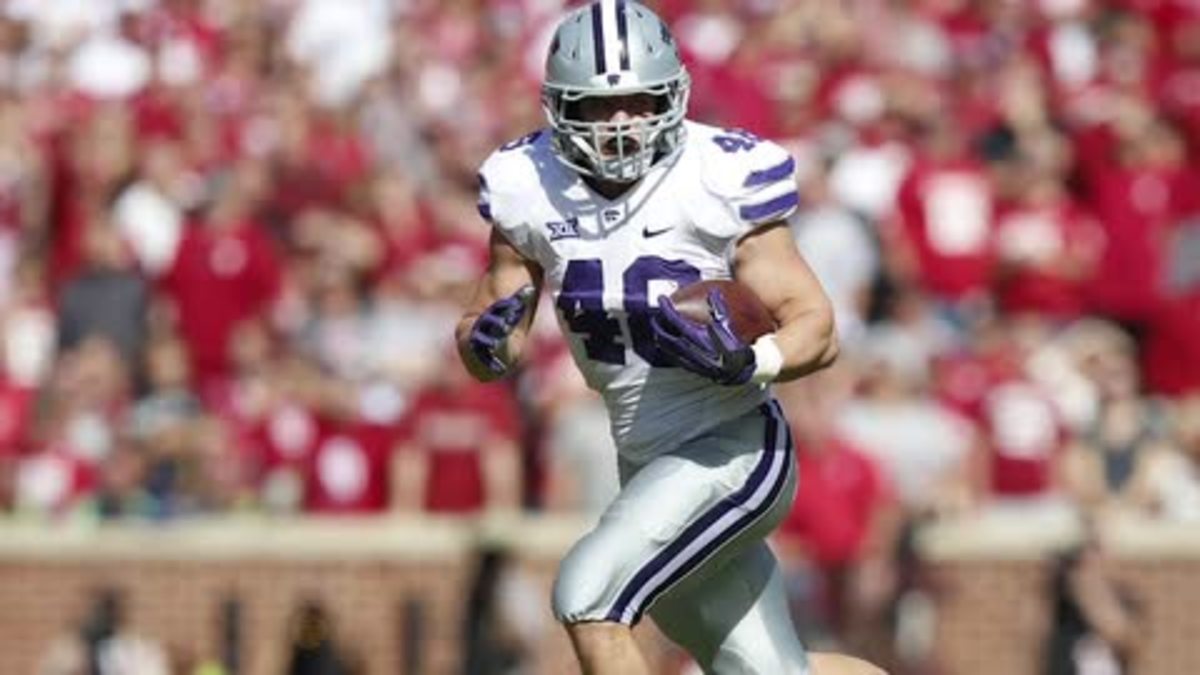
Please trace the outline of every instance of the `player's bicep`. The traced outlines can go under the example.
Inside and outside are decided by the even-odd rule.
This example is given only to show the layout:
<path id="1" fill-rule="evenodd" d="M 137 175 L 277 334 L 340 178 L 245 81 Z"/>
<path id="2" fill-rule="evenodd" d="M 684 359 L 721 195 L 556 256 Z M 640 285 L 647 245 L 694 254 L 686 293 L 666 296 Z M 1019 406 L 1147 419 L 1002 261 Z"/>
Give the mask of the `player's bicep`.
<path id="1" fill-rule="evenodd" d="M 479 314 L 496 301 L 514 294 L 523 287 L 533 285 L 540 293 L 543 275 L 540 266 L 520 253 L 498 230 L 493 229 L 490 236 L 488 269 L 477 285 L 472 298 L 468 305 L 468 314 L 475 315 Z M 532 317 L 526 316 L 527 321 Z"/>
<path id="2" fill-rule="evenodd" d="M 831 311 L 829 301 L 819 281 L 799 253 L 787 225 L 781 221 L 759 227 L 740 239 L 735 247 L 733 262 L 733 277 L 753 290 L 766 306 L 780 325 L 784 325 L 798 313 Z"/>
<path id="3" fill-rule="evenodd" d="M 801 256 L 785 223 L 774 222 L 753 230 L 736 243 L 733 259 L 733 274 L 736 279 L 750 288 L 766 306 L 779 325 L 774 334 L 774 342 L 783 358 L 783 365 L 776 379 L 780 381 L 794 379 L 828 366 L 837 356 L 838 348 L 831 304 L 815 275 Z"/>

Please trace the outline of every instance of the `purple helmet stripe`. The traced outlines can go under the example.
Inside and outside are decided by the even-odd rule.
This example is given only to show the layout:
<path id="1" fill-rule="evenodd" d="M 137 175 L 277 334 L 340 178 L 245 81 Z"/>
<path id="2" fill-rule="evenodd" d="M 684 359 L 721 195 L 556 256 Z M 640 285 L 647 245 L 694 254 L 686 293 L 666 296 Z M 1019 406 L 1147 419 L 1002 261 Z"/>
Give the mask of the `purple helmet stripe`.
<path id="1" fill-rule="evenodd" d="M 620 70 L 626 71 L 631 69 L 627 35 L 626 6 L 625 0 L 617 0 L 616 7 L 617 33 L 619 42 L 620 60 Z"/>
<path id="2" fill-rule="evenodd" d="M 593 37 L 594 56 L 596 64 L 596 70 L 597 74 L 604 74 L 607 70 L 604 43 L 604 36 L 602 23 L 601 2 L 594 2 L 591 7 L 591 13 Z"/>

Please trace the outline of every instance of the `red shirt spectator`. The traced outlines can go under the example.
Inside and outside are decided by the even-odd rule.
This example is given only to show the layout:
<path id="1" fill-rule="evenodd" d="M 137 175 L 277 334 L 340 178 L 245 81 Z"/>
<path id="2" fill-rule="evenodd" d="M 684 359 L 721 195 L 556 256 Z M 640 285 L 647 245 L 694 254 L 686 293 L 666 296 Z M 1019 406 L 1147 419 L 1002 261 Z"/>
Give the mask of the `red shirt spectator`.
<path id="1" fill-rule="evenodd" d="M 826 64 L 822 67 L 823 79 L 814 92 L 815 103 L 820 114 L 826 118 L 843 120 L 860 129 L 874 125 L 885 111 L 884 83 L 879 73 L 870 68 L 860 58 L 849 58 L 838 63 Z"/>
<path id="2" fill-rule="evenodd" d="M 1002 498 L 1017 498 L 1044 495 L 1053 488 L 1053 469 L 1059 453 L 1063 447 L 1066 431 L 1052 402 L 1035 384 L 1021 379 L 1013 379 L 998 384 L 991 388 L 982 401 L 982 422 L 991 451 L 990 456 L 989 482 L 992 496 Z"/>
<path id="3" fill-rule="evenodd" d="M 1143 361 L 1146 382 L 1153 391 L 1174 396 L 1200 392 L 1200 290 L 1187 295 L 1165 302 L 1152 321 L 1146 340 Z"/>
<path id="4" fill-rule="evenodd" d="M 77 454 L 62 446 L 52 446 L 19 459 L 17 464 L 15 497 L 18 508 L 28 512 L 50 515 L 64 515 L 83 504 L 92 494 L 96 485 L 97 469 L 96 464 L 80 458 Z"/>
<path id="5" fill-rule="evenodd" d="M 130 100 L 138 136 L 143 139 L 154 138 L 178 139 L 183 136 L 184 122 L 178 106 L 177 96 L 158 83 L 152 83 Z"/>
<path id="6" fill-rule="evenodd" d="M 993 24 L 981 11 L 982 5 L 975 3 L 946 3 L 937 17 L 956 61 L 975 68 L 985 68 L 998 56 L 995 52 L 999 40 L 992 34 Z"/>
<path id="7" fill-rule="evenodd" d="M 309 141 L 309 156 L 322 175 L 332 184 L 339 199 L 344 199 L 351 186 L 365 177 L 369 169 L 370 153 L 359 137 L 358 130 L 345 120 L 325 119 L 313 125 L 312 131 Z"/>
<path id="8" fill-rule="evenodd" d="M 897 209 L 902 228 L 901 234 L 913 254 L 916 279 L 925 290 L 944 299 L 954 300 L 987 288 L 992 272 L 993 242 L 993 188 L 982 169 L 970 160 L 918 160 L 899 189 Z"/>
<path id="9" fill-rule="evenodd" d="M 1092 309 L 1126 321 L 1147 321 L 1162 298 L 1163 259 L 1167 236 L 1175 220 L 1176 209 L 1186 184 L 1184 171 L 1173 166 L 1136 165 L 1123 167 L 1115 166 L 1099 174 L 1092 197 L 1105 240 L 1093 281 L 1088 286 Z"/>
<path id="10" fill-rule="evenodd" d="M 305 510 L 312 513 L 358 514 L 384 511 L 389 505 L 389 471 L 395 432 L 392 428 L 358 421 L 340 422 L 325 421 L 321 426 L 321 431 L 313 452 L 306 482 Z"/>
<path id="11" fill-rule="evenodd" d="M 419 471 L 423 484 L 416 487 L 421 494 L 420 507 L 435 513 L 474 513 L 504 498 L 513 498 L 517 492 L 507 495 L 494 494 L 498 489 L 515 490 L 517 477 L 503 473 L 515 471 L 518 433 L 516 404 L 506 383 L 481 384 L 470 381 L 460 365 L 448 365 L 446 378 L 420 394 L 410 410 L 403 427 L 403 467 L 423 466 Z"/>
<path id="12" fill-rule="evenodd" d="M 987 393 L 998 377 L 999 367 L 976 354 L 956 353 L 937 357 L 934 361 L 934 384 L 936 396 L 952 410 L 978 423 L 982 415 L 982 402 Z"/>
<path id="13" fill-rule="evenodd" d="M 30 424 L 30 416 L 37 393 L 35 389 L 4 378 L 0 382 L 0 458 L 18 455 L 24 451 L 29 440 Z"/>
<path id="14" fill-rule="evenodd" d="M 401 172 L 393 171 L 376 177 L 371 187 L 371 202 L 370 220 L 376 229 L 385 249 L 384 257 L 379 270 L 384 274 L 405 270 L 418 259 L 432 251 L 439 242 L 429 205 L 421 198 L 414 182 Z"/>
<path id="15" fill-rule="evenodd" d="M 962 355 L 940 359 L 936 365 L 936 388 L 939 396 L 948 406 L 975 422 L 988 446 L 989 456 L 986 474 L 987 486 L 994 497 L 1023 497 L 1043 494 L 1052 487 L 1054 465 L 1067 433 L 1057 410 L 1050 398 L 1036 385 L 1025 378 L 1022 372 L 1022 359 L 1014 346 L 998 344 L 988 345 L 986 353 Z"/>
<path id="16" fill-rule="evenodd" d="M 1162 60 L 1156 82 L 1156 96 L 1165 113 L 1179 124 L 1193 153 L 1200 147 L 1200 6 L 1192 2 L 1190 7 L 1181 6 L 1188 1 L 1184 0 L 1182 4 L 1177 4 L 1167 13 L 1179 16 L 1168 16 L 1160 25 L 1167 51 Z"/>
<path id="17" fill-rule="evenodd" d="M 243 220 L 221 227 L 196 223 L 186 229 L 181 239 L 175 261 L 162 280 L 162 287 L 174 302 L 180 331 L 189 346 L 193 372 L 200 383 L 226 372 L 229 340 L 236 323 L 266 313 L 280 290 L 281 270 L 274 251 L 274 245 L 253 221 Z"/>
<path id="18" fill-rule="evenodd" d="M 1001 307 L 1009 313 L 1029 312 L 1062 319 L 1074 318 L 1083 312 L 1085 301 L 1083 290 L 1085 281 L 1092 271 L 1101 241 L 1100 234 L 1092 220 L 1063 193 L 1042 203 L 1024 203 L 1001 211 L 997 219 L 997 255 L 999 259 L 998 293 Z"/>
<path id="19" fill-rule="evenodd" d="M 49 210 L 51 233 L 51 245 L 48 275 L 51 289 L 57 289 L 68 279 L 74 277 L 82 262 L 84 233 L 92 215 L 89 210 L 95 211 L 95 206 L 85 202 L 85 197 L 91 190 L 70 156 L 70 148 L 74 141 L 68 136 L 51 144 L 50 186 L 51 190 Z"/>
<path id="20" fill-rule="evenodd" d="M 879 509 L 889 498 L 889 490 L 878 468 L 869 457 L 845 441 L 833 438 L 818 448 L 798 448 L 797 468 L 803 487 L 799 489 L 791 512 L 781 526 L 781 534 L 795 538 L 803 544 L 811 559 L 821 566 L 838 566 L 857 561 Z"/>
<path id="21" fill-rule="evenodd" d="M 353 185 L 366 175 L 370 153 L 345 122 L 334 120 L 315 120 L 305 116 L 297 116 L 286 120 L 277 131 L 284 137 L 274 168 L 274 187 L 267 206 L 271 224 L 285 228 L 293 218 L 309 207 L 343 207 Z M 302 103 L 292 101 L 296 106 Z"/>
<path id="22" fill-rule="evenodd" d="M 281 401 L 274 405 L 244 436 L 249 444 L 251 472 L 260 490 L 274 480 L 294 480 L 303 474 L 311 463 L 317 446 L 321 439 L 321 430 L 317 416 L 303 404 Z"/>

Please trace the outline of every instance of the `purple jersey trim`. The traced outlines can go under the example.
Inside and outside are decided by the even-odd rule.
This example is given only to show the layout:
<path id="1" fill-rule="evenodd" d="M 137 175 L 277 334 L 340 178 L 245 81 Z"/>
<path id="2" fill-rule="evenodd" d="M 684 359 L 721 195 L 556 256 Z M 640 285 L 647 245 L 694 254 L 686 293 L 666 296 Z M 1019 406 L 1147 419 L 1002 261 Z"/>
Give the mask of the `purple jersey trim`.
<path id="1" fill-rule="evenodd" d="M 799 204 L 799 195 L 795 190 L 760 204 L 744 205 L 739 208 L 739 215 L 744 221 L 755 222 L 764 220 L 772 216 L 781 216 L 793 209 Z"/>
<path id="2" fill-rule="evenodd" d="M 792 157 L 788 157 L 784 162 L 766 169 L 757 171 L 751 172 L 743 183 L 743 187 L 754 187 L 763 185 L 782 180 L 790 176 L 794 172 L 795 166 L 795 162 Z"/>

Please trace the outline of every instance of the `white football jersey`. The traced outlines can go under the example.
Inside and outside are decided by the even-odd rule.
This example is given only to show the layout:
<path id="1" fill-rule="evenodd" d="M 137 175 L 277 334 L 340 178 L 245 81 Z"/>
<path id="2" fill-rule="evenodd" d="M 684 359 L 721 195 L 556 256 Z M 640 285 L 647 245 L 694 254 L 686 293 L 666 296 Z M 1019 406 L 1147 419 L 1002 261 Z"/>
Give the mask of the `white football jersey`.
<path id="1" fill-rule="evenodd" d="M 733 247 L 742 236 L 761 224 L 786 218 L 798 207 L 793 160 L 782 147 L 741 130 L 726 130 L 687 121 L 685 146 L 669 161 L 662 162 L 626 193 L 611 201 L 593 191 L 575 173 L 555 158 L 549 130 L 539 131 L 502 146 L 485 161 L 480 172 L 480 211 L 521 254 L 540 265 L 573 357 L 589 385 L 601 394 L 607 404 L 616 445 L 627 458 L 643 458 L 669 451 L 685 441 L 764 402 L 765 386 L 723 386 L 667 363 L 654 344 L 649 325 L 659 297 L 698 280 L 730 278 Z"/>

